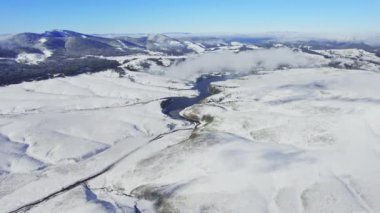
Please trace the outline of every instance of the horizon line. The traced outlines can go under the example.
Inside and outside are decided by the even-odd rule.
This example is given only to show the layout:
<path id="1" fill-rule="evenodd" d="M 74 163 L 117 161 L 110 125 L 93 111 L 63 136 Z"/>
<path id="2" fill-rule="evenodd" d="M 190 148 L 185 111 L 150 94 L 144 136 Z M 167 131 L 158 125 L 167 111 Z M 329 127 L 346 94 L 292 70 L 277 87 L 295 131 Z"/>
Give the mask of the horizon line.
<path id="1" fill-rule="evenodd" d="M 14 35 L 24 33 L 30 33 L 41 34 L 46 32 L 57 31 L 70 31 L 79 33 L 83 34 L 94 35 L 136 35 L 141 34 L 145 35 L 154 34 L 178 34 L 201 35 L 256 35 L 291 34 L 296 34 L 312 36 L 319 35 L 317 36 L 327 35 L 325 36 L 339 35 L 343 34 L 346 36 L 354 36 L 361 35 L 361 36 L 365 35 L 369 36 L 370 35 L 374 36 L 375 35 L 380 36 L 380 31 L 353 32 L 333 31 L 316 32 L 308 31 L 295 31 L 291 30 L 287 31 L 275 30 L 267 31 L 245 32 L 223 31 L 198 32 L 180 31 L 153 32 L 83 32 L 78 30 L 66 29 L 50 29 L 52 30 L 38 31 L 24 31 L 11 33 L 9 32 L 1 32 L 0 35 Z"/>

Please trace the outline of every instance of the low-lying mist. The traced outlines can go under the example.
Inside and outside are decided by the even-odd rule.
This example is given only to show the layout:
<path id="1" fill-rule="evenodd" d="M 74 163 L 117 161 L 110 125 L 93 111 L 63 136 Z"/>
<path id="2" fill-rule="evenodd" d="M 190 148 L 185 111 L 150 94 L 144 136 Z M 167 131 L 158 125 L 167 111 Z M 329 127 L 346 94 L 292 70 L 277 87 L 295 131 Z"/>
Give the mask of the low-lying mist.
<path id="1" fill-rule="evenodd" d="M 237 53 L 230 52 L 226 51 L 222 52 L 207 53 L 202 55 L 194 56 L 187 58 L 187 60 L 177 65 L 171 67 L 166 70 L 166 75 L 178 78 L 185 79 L 193 78 L 202 74 L 217 72 L 248 73 L 263 70 L 273 70 L 285 68 L 295 68 L 318 67 L 327 63 L 323 57 L 300 52 L 296 52 L 288 48 L 276 48 L 274 49 L 262 49 Z"/>

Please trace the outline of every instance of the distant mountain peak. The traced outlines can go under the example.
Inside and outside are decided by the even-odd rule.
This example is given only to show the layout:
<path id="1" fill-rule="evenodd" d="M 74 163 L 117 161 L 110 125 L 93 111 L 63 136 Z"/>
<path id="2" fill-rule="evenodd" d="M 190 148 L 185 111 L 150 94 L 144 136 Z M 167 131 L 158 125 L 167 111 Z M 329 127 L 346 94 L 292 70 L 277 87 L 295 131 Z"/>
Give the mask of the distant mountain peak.
<path id="1" fill-rule="evenodd" d="M 84 34 L 73 31 L 67 30 L 54 29 L 56 30 L 48 31 L 47 31 L 42 34 L 43 36 L 54 37 L 69 37 L 82 36 L 86 34 Z"/>

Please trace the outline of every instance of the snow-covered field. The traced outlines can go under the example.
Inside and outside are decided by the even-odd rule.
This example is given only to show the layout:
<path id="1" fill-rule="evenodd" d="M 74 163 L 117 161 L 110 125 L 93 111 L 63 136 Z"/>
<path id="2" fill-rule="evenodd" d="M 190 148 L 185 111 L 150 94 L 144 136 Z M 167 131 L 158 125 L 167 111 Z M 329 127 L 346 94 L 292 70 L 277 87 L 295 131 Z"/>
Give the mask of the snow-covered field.
<path id="1" fill-rule="evenodd" d="M 32 201 L 48 195 L 80 179 L 84 179 L 104 169 L 125 155 L 148 142 L 159 135 L 180 129 L 185 129 L 191 127 L 189 122 L 174 120 L 162 114 L 160 104 L 163 99 L 174 96 L 193 96 L 197 94 L 182 82 L 176 82 L 171 79 L 140 73 L 130 73 L 123 78 L 119 78 L 117 74 L 110 71 L 106 71 L 98 74 L 56 79 L 36 82 L 24 83 L 0 88 L 0 141 L 1 145 L 0 156 L 0 172 L 1 176 L 0 193 L 0 212 L 7 212 Z"/>
<path id="2" fill-rule="evenodd" d="M 0 88 L 0 212 L 213 212 L 287 212 L 291 213 L 338 212 L 380 212 L 380 168 L 376 165 L 380 164 L 380 73 L 358 70 L 348 70 L 328 68 L 304 68 L 261 72 L 237 79 L 213 83 L 210 90 L 214 95 L 182 111 L 182 115 L 190 120 L 197 120 L 199 124 L 173 119 L 161 112 L 161 102 L 169 97 L 186 96 L 196 96 L 197 92 L 184 80 L 179 80 L 173 75 L 163 76 L 127 71 L 123 77 L 112 71 L 17 84 Z M 307 56 L 299 67 L 313 59 L 317 65 L 327 63 L 319 56 Z M 353 56 L 354 52 L 338 52 L 322 54 L 349 54 Z M 297 53 L 296 58 L 303 56 Z"/>
<path id="3" fill-rule="evenodd" d="M 167 201 L 173 208 L 184 209 L 192 207 L 200 210 L 205 207 L 209 212 L 380 212 L 380 168 L 376 165 L 380 163 L 380 99 L 379 88 L 380 75 L 371 72 L 325 69 L 305 69 L 284 71 L 264 72 L 259 75 L 213 84 L 214 91 L 220 91 L 220 93 L 210 97 L 201 104 L 193 106 L 182 113 L 186 116 L 199 119 L 203 125 L 195 133 L 192 148 L 187 150 L 188 144 L 181 144 L 155 159 L 161 165 L 174 161 L 171 153 L 177 153 L 175 159 L 182 159 L 183 164 L 176 166 L 175 175 L 185 168 L 187 178 L 167 179 L 172 170 L 169 166 L 161 169 L 163 175 L 154 178 L 157 185 L 169 186 L 178 182 L 187 184 L 177 190 Z M 146 172 L 155 166 L 149 165 L 141 170 Z M 177 150 L 186 150 L 179 155 Z"/>

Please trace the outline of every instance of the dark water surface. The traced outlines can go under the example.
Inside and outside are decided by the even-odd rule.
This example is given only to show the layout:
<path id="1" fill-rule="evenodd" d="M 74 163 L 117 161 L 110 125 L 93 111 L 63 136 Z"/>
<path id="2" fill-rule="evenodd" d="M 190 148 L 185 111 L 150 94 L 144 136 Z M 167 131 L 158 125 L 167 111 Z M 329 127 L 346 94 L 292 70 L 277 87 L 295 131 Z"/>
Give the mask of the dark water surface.
<path id="1" fill-rule="evenodd" d="M 198 103 L 204 99 L 208 96 L 209 96 L 209 89 L 208 91 L 209 86 L 212 82 L 223 81 L 231 78 L 231 75 L 204 75 L 196 79 L 196 81 L 192 89 L 197 90 L 199 92 L 198 96 L 194 97 L 173 97 L 169 98 L 161 103 L 162 112 L 167 115 L 175 119 L 183 119 L 179 114 L 179 112 L 186 108 L 190 106 Z"/>

